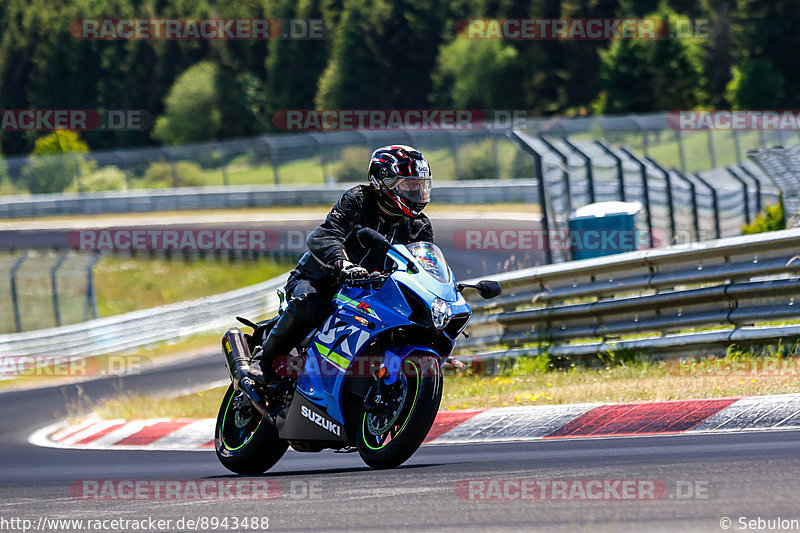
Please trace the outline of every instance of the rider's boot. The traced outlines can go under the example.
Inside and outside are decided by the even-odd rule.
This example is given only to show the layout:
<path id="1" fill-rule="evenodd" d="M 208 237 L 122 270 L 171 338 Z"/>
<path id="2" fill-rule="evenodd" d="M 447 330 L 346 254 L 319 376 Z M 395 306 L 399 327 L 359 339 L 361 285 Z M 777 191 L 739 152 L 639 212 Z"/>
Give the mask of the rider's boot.
<path id="1" fill-rule="evenodd" d="M 247 375 L 261 386 L 266 387 L 276 378 L 273 366 L 274 359 L 281 355 L 287 355 L 304 337 L 303 324 L 295 311 L 288 309 L 283 312 L 264 342 L 261 350 L 255 354 L 250 364 Z"/>

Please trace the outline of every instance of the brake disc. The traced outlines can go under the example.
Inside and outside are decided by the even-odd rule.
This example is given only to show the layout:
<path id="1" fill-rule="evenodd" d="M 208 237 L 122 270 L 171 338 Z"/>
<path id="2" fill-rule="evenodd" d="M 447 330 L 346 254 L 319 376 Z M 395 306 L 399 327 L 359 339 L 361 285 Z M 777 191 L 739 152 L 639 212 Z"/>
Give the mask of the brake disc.
<path id="1" fill-rule="evenodd" d="M 366 418 L 367 428 L 372 435 L 382 435 L 390 430 L 393 426 L 401 413 L 406 400 L 408 389 L 408 383 L 404 376 L 401 375 L 401 382 L 400 393 L 391 397 L 390 402 L 390 408 L 377 413 L 369 413 Z"/>
<path id="2" fill-rule="evenodd" d="M 252 402 L 246 394 L 240 392 L 233 398 L 234 422 L 236 427 L 241 429 L 247 426 L 253 417 L 253 413 Z"/>

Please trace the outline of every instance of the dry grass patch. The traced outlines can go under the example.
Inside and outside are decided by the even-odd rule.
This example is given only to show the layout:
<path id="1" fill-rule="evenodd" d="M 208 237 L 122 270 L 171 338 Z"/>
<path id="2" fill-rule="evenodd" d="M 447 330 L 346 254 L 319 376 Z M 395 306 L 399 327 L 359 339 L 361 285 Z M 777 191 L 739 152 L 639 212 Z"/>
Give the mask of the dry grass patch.
<path id="1" fill-rule="evenodd" d="M 714 364 L 688 368 L 677 368 L 670 361 L 621 363 L 601 368 L 574 366 L 564 370 L 552 370 L 546 358 L 522 358 L 510 369 L 497 376 L 447 375 L 445 379 L 441 410 L 487 408 L 511 406 L 581 403 L 603 403 L 753 396 L 800 392 L 800 381 L 794 372 L 752 372 L 753 366 L 735 366 L 733 361 L 764 361 L 756 356 L 728 356 L 711 360 Z M 102 416 L 113 418 L 214 418 L 226 387 L 169 399 L 122 394 L 104 401 L 94 407 Z M 793 357 L 784 361 L 797 361 Z"/>

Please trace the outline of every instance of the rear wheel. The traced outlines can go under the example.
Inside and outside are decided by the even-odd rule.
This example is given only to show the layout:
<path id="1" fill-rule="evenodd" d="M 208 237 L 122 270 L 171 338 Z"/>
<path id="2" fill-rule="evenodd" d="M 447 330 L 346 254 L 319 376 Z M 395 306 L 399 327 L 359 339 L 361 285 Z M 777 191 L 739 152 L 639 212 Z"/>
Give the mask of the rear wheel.
<path id="1" fill-rule="evenodd" d="M 218 459 L 229 470 L 238 474 L 261 474 L 276 464 L 288 449 L 288 442 L 278 437 L 277 429 L 254 408 L 250 399 L 243 392 L 236 392 L 231 385 L 225 394 L 218 416 L 215 434 L 215 446 Z"/>
<path id="2" fill-rule="evenodd" d="M 432 357 L 407 358 L 397 383 L 389 389 L 386 400 L 386 408 L 373 412 L 361 408 L 356 431 L 356 442 L 359 453 L 366 464 L 377 469 L 394 468 L 408 460 L 422 443 L 431 427 L 437 413 L 442 393 L 442 373 L 439 359 Z"/>

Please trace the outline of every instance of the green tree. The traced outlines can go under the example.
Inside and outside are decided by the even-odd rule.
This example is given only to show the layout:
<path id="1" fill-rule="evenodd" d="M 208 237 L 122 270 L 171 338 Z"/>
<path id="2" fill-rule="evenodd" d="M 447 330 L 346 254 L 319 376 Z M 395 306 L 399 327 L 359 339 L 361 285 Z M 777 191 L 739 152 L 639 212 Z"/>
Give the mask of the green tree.
<path id="1" fill-rule="evenodd" d="M 565 60 L 563 66 L 563 91 L 564 107 L 583 111 L 588 108 L 597 96 L 599 89 L 599 50 L 606 46 L 605 42 L 597 40 L 562 41 L 561 46 Z M 562 15 L 566 18 L 598 18 L 613 17 L 616 1 L 578 0 L 574 3 L 564 3 Z"/>
<path id="2" fill-rule="evenodd" d="M 594 106 L 598 112 L 609 113 L 644 112 L 691 108 L 704 103 L 706 99 L 702 69 L 703 38 L 677 38 L 643 40 L 639 39 L 615 40 L 607 50 L 601 52 L 601 93 Z M 683 27 L 688 21 L 663 5 L 658 11 L 648 16 L 659 18 L 667 24 L 668 30 Z"/>
<path id="3" fill-rule="evenodd" d="M 789 89 L 800 86 L 800 71 L 797 67 L 796 55 L 800 45 L 800 32 L 796 31 L 800 23 L 800 2 L 789 0 L 764 1 L 760 0 L 738 0 L 735 16 L 737 24 L 735 25 L 739 50 L 739 58 L 737 62 L 743 71 L 745 59 L 768 61 L 783 81 L 783 85 L 786 89 L 783 94 L 777 96 L 765 107 L 774 108 L 797 108 L 800 104 L 800 92 Z"/>
<path id="4" fill-rule="evenodd" d="M 726 87 L 730 80 L 734 63 L 734 43 L 732 30 L 733 18 L 732 0 L 709 0 L 711 11 L 709 17 L 709 33 L 704 52 L 704 74 L 706 78 L 706 87 L 708 94 L 708 102 L 711 108 L 728 108 L 731 102 L 726 97 Z"/>
<path id="5" fill-rule="evenodd" d="M 643 41 L 637 40 L 616 40 L 607 51 L 600 51 L 601 65 L 601 73 L 600 82 L 601 92 L 595 104 L 596 110 L 601 113 L 616 114 L 626 112 L 643 112 L 651 109 L 652 97 L 648 88 L 651 67 L 646 63 L 648 55 L 647 45 Z"/>
<path id="6" fill-rule="evenodd" d="M 266 108 L 266 85 L 270 78 L 264 58 L 269 56 L 269 48 L 276 42 L 288 40 L 280 39 L 265 40 L 234 40 L 214 41 L 210 43 L 219 65 L 219 74 L 216 81 L 219 94 L 224 96 L 220 101 L 220 111 L 223 121 L 217 137 L 224 138 L 248 136 L 264 132 L 270 126 Z M 213 14 L 222 18 L 260 18 L 293 17 L 278 12 L 277 2 L 263 2 L 258 0 L 249 2 L 227 3 L 216 6 Z"/>
<path id="7" fill-rule="evenodd" d="M 432 89 L 431 73 L 434 69 L 437 51 L 440 44 L 446 4 L 424 0 L 345 0 L 340 20 L 335 33 L 332 53 L 320 81 L 315 101 L 318 108 L 417 108 L 425 103 Z"/>
<path id="8" fill-rule="evenodd" d="M 268 72 L 273 73 L 269 78 L 266 89 L 266 107 L 270 113 L 290 109 L 309 109 L 314 107 L 314 99 L 317 89 L 317 82 L 327 63 L 329 52 L 328 44 L 329 39 L 275 39 L 270 42 L 269 54 L 266 63 Z M 303 20 L 314 19 L 329 23 L 324 17 L 320 0 L 284 0 L 278 9 L 281 17 Z M 322 32 L 327 38 L 332 31 L 325 26 Z M 302 67 L 297 68 L 298 58 L 302 58 Z"/>
<path id="9" fill-rule="evenodd" d="M 71 185 L 78 176 L 85 175 L 91 170 L 92 166 L 86 159 L 85 155 L 89 150 L 87 144 L 81 140 L 78 134 L 72 131 L 57 130 L 36 140 L 29 165 L 24 168 L 23 175 L 25 183 L 30 192 L 35 194 L 61 192 Z"/>
<path id="10" fill-rule="evenodd" d="M 785 93 L 784 88 L 784 81 L 780 73 L 776 71 L 767 59 L 747 59 L 741 67 L 734 67 L 733 76 L 726 89 L 726 97 L 734 109 L 764 109 L 774 108 L 778 102 L 782 101 Z"/>
<path id="11" fill-rule="evenodd" d="M 215 139 L 221 127 L 222 117 L 219 109 L 221 96 L 217 91 L 218 67 L 215 63 L 204 61 L 192 66 L 178 77 L 169 92 L 165 101 L 165 113 L 156 120 L 153 137 L 167 144 L 182 144 Z"/>
<path id="12" fill-rule="evenodd" d="M 443 46 L 439 54 L 438 65 L 433 75 L 434 101 L 438 106 L 449 106 L 457 108 L 482 108 L 487 109 L 507 107 L 514 102 L 518 90 L 507 82 L 516 68 L 518 57 L 516 49 L 500 40 L 475 40 L 458 38 Z"/>
<path id="13" fill-rule="evenodd" d="M 208 16 L 207 0 L 102 0 L 75 0 L 53 2 L 49 0 L 3 0 L 0 25 L 5 31 L 0 32 L 0 102 L 5 109 L 37 108 L 132 109 L 146 110 L 155 115 L 161 112 L 163 100 L 176 75 L 201 59 L 209 46 L 206 41 L 82 40 L 70 33 L 72 22 L 79 18 L 111 16 L 118 18 L 140 17 L 165 18 Z M 150 132 L 107 131 L 85 132 L 84 139 L 92 147 L 114 147 L 151 143 Z M 21 133 L 2 137 L 3 151 L 10 154 L 22 153 L 30 150 L 38 133 Z"/>

